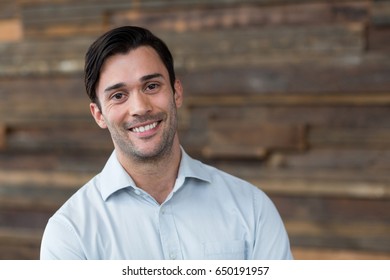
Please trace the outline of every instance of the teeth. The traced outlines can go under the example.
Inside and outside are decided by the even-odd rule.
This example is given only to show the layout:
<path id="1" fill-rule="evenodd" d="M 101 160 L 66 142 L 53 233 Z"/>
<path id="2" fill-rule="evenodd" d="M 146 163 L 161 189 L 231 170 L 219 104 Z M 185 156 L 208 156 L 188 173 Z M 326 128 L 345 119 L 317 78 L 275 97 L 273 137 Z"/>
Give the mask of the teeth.
<path id="1" fill-rule="evenodd" d="M 158 123 L 156 122 L 153 123 L 145 126 L 141 126 L 139 127 L 133 128 L 133 131 L 137 133 L 141 133 L 152 129 L 156 127 Z"/>

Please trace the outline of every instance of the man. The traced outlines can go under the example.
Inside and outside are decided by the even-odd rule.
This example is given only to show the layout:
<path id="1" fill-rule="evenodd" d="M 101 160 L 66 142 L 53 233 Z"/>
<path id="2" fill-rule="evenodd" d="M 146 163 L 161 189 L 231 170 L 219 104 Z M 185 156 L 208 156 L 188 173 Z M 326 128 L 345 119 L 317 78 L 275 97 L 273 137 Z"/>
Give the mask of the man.
<path id="1" fill-rule="evenodd" d="M 92 44 L 86 55 L 85 74 L 86 89 L 91 101 L 90 110 L 98 126 L 109 129 L 115 149 L 103 170 L 69 199 L 50 219 L 44 233 L 41 249 L 41 259 L 288 259 L 292 258 L 287 234 L 277 210 L 269 199 L 262 191 L 246 182 L 193 159 L 187 155 L 180 144 L 177 132 L 177 110 L 183 103 L 183 89 L 181 83 L 175 76 L 172 56 L 166 45 L 149 31 L 139 27 L 126 26 L 109 31 Z"/>

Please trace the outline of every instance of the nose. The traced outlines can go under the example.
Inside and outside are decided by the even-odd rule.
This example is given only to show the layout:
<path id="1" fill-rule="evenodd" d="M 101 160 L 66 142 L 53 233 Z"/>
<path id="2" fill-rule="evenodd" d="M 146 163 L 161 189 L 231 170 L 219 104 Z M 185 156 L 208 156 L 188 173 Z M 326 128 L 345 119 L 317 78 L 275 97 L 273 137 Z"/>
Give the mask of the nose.
<path id="1" fill-rule="evenodd" d="M 133 116 L 139 116 L 144 115 L 151 112 L 152 110 L 152 106 L 148 97 L 144 94 L 140 92 L 134 92 L 129 99 L 129 113 Z"/>

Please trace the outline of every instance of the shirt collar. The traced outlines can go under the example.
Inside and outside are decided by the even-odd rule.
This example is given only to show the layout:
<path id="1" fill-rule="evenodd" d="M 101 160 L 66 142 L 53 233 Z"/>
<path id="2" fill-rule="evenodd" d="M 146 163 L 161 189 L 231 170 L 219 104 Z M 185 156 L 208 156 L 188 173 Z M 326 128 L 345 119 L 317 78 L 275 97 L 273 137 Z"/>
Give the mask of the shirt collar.
<path id="1" fill-rule="evenodd" d="M 125 170 L 120 163 L 117 158 L 115 150 L 114 150 L 100 174 L 99 188 L 103 199 L 105 200 L 109 197 L 114 193 L 124 188 L 133 187 L 137 186 L 133 180 Z"/>
<path id="2" fill-rule="evenodd" d="M 103 199 L 106 200 L 113 194 L 118 191 L 125 188 L 137 188 L 136 184 L 131 177 L 125 170 L 120 163 L 117 158 L 115 150 L 114 150 L 107 162 L 100 175 L 100 184 L 99 186 L 101 193 Z M 211 175 L 207 171 L 204 166 L 201 162 L 192 158 L 181 148 L 182 153 L 181 158 L 177 180 L 184 182 L 186 178 L 194 178 L 202 181 L 211 182 Z M 179 189 L 175 185 L 176 190 Z M 181 187 L 181 183 L 179 187 Z"/>
<path id="3" fill-rule="evenodd" d="M 178 179 L 183 178 L 193 178 L 208 182 L 211 182 L 211 177 L 210 173 L 206 170 L 204 164 L 203 164 L 199 161 L 192 158 L 185 152 L 183 148 L 181 148 L 182 154 L 178 175 Z"/>

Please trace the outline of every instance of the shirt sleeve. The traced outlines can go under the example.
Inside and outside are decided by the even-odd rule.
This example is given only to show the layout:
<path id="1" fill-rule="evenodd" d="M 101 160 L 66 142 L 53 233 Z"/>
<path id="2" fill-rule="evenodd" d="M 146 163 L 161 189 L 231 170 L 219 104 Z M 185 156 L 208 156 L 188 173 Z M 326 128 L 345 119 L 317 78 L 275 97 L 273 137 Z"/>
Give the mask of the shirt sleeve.
<path id="1" fill-rule="evenodd" d="M 293 258 L 290 247 L 289 239 L 282 220 L 274 204 L 262 191 L 255 193 L 254 197 L 258 212 L 256 214 L 257 216 L 256 233 L 252 257 L 252 259 L 286 260 L 294 259 Z"/>
<path id="2" fill-rule="evenodd" d="M 86 259 L 81 249 L 80 242 L 77 236 L 72 228 L 63 221 L 57 217 L 57 219 L 52 217 L 49 221 L 45 229 L 41 243 L 40 260 L 79 260 Z"/>

